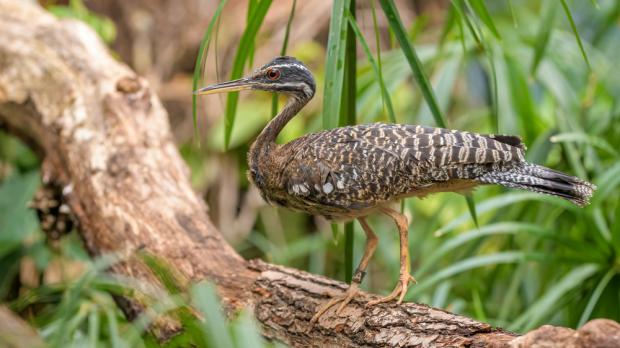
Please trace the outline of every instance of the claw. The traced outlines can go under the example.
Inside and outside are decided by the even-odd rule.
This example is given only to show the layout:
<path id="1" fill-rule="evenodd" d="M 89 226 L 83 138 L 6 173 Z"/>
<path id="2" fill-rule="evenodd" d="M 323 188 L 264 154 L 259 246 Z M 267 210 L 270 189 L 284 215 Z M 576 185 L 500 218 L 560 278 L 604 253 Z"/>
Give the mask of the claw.
<path id="1" fill-rule="evenodd" d="M 316 322 L 321 318 L 324 313 L 336 304 L 341 303 L 336 312 L 338 316 L 342 311 L 351 301 L 359 291 L 359 285 L 355 283 L 352 283 L 347 290 L 345 294 L 333 298 L 325 304 L 319 308 L 319 309 L 310 321 L 310 328 L 312 328 Z"/>
<path id="2" fill-rule="evenodd" d="M 384 297 L 380 298 L 376 300 L 370 301 L 365 305 L 369 307 L 377 304 L 391 301 L 394 299 L 398 298 L 397 304 L 401 304 L 407 292 L 408 288 L 410 282 L 417 284 L 416 279 L 412 275 L 408 274 L 401 274 L 399 281 L 392 292 L 388 295 Z"/>

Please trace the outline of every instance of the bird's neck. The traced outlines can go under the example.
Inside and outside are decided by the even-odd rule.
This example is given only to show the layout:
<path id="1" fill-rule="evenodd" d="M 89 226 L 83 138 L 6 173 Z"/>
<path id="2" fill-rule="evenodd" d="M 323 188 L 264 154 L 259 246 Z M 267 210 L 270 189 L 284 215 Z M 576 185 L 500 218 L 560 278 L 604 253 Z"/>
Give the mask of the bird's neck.
<path id="1" fill-rule="evenodd" d="M 271 152 L 276 148 L 276 139 L 278 135 L 284 127 L 305 105 L 309 100 L 309 98 L 294 96 L 290 96 L 286 104 L 279 114 L 271 120 L 259 135 L 251 147 L 248 160 L 249 160 L 250 169 L 253 171 L 258 170 L 258 166 L 264 158 L 268 157 Z"/>

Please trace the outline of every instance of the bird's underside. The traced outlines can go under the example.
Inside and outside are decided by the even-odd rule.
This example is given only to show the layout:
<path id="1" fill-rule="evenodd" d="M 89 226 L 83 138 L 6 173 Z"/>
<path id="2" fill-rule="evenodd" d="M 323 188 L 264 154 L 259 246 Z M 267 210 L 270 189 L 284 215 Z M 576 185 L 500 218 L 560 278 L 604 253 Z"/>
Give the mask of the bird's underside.
<path id="1" fill-rule="evenodd" d="M 424 196 L 430 193 L 448 191 L 465 191 L 485 182 L 479 180 L 486 175 L 495 172 L 505 172 L 524 164 L 524 147 L 519 138 L 512 136 L 481 135 L 473 133 L 421 126 L 373 123 L 339 128 L 311 134 L 295 140 L 279 148 L 277 158 L 283 159 L 281 166 L 281 177 L 279 189 L 266 190 L 266 199 L 288 207 L 336 220 L 347 219 L 368 215 L 370 211 L 397 199 L 408 196 Z"/>

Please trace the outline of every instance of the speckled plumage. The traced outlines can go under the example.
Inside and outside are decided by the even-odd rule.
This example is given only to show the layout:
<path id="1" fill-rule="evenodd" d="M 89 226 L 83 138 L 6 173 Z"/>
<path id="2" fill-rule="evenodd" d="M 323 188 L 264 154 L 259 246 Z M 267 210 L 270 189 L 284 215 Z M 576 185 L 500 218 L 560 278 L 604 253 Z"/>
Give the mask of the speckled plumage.
<path id="1" fill-rule="evenodd" d="M 579 204 L 585 204 L 591 192 L 591 186 L 579 179 L 527 163 L 524 159 L 524 146 L 518 137 L 512 136 L 483 135 L 467 132 L 421 126 L 375 123 L 338 128 L 307 135 L 274 149 L 269 172 L 262 174 L 265 179 L 257 183 L 267 200 L 280 205 L 337 220 L 363 216 L 376 207 L 406 196 L 423 196 L 431 192 L 460 191 L 472 188 L 480 184 L 497 184 L 557 195 L 562 192 L 552 191 L 557 186 L 567 186 L 563 196 Z"/>

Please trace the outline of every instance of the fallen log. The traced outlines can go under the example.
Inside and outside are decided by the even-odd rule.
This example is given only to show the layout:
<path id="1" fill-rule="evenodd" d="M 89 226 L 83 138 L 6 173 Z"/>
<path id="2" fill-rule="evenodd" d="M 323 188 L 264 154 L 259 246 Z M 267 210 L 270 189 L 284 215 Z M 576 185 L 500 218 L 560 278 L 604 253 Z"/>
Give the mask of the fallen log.
<path id="1" fill-rule="evenodd" d="M 37 6 L 23 1 L 0 0 L 0 122 L 4 128 L 19 136 L 41 156 L 43 180 L 61 185 L 66 200 L 77 221 L 86 249 L 94 256 L 115 252 L 144 250 L 166 261 L 189 283 L 208 279 L 215 283 L 223 303 L 231 313 L 241 308 L 251 307 L 261 324 L 263 335 L 296 346 L 427 346 L 448 347 L 461 346 L 526 347 L 571 336 L 565 329 L 549 330 L 544 327 L 522 337 L 474 320 L 420 304 L 382 304 L 368 309 L 364 305 L 373 295 L 364 294 L 347 307 L 342 316 L 326 315 L 311 329 L 309 321 L 318 306 L 345 289 L 345 284 L 298 270 L 241 258 L 225 241 L 209 219 L 204 201 L 193 192 L 188 179 L 188 171 L 173 142 L 166 112 L 146 81 L 123 64 L 113 59 L 91 29 L 77 21 L 56 19 Z M 620 341 L 617 322 L 609 321 L 586 324 L 587 347 L 592 347 L 592 339 Z M 157 278 L 140 262 L 128 261 L 115 264 L 110 271 L 158 284 Z M 163 319 L 155 323 L 153 328 L 160 340 L 165 341 L 181 329 L 176 321 Z M 118 303 L 130 319 L 144 308 L 139 302 L 128 299 Z"/>

